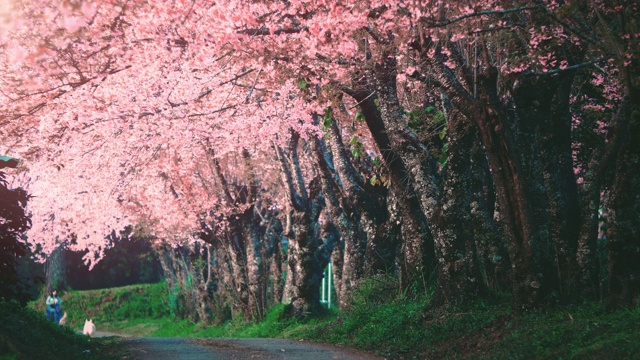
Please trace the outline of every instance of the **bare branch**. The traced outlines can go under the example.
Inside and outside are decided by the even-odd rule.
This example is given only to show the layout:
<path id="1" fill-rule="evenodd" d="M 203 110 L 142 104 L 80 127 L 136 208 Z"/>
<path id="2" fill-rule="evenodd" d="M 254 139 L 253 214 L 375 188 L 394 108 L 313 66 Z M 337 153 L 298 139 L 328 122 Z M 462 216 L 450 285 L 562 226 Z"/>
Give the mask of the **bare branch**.
<path id="1" fill-rule="evenodd" d="M 573 65 L 560 69 L 560 68 L 541 73 L 539 72 L 524 72 L 523 74 L 527 76 L 544 76 L 553 75 L 565 72 L 592 65 L 602 62 L 607 61 L 610 57 L 603 57 L 598 59 L 578 64 Z"/>
<path id="2" fill-rule="evenodd" d="M 226 106 L 217 110 L 207 113 L 200 113 L 192 114 L 188 115 L 188 117 L 192 117 L 203 116 L 211 115 L 217 113 L 222 112 L 229 109 L 236 108 L 236 105 L 230 105 Z"/>
<path id="3" fill-rule="evenodd" d="M 245 103 L 248 103 L 252 95 L 253 91 L 254 90 L 259 77 L 263 69 L 261 68 L 256 76 L 256 77 L 252 86 L 246 98 Z"/>
<path id="4" fill-rule="evenodd" d="M 375 90 L 373 91 L 363 99 L 351 107 L 349 108 L 352 109 L 356 107 L 359 106 L 365 101 L 371 97 L 376 95 L 376 91 Z M 344 88 L 342 88 L 343 90 L 344 92 Z"/>
<path id="5" fill-rule="evenodd" d="M 549 10 L 545 7 L 541 5 L 545 12 L 554 20 L 577 35 L 581 38 L 593 45 L 598 45 L 598 39 L 595 39 L 571 24 L 561 19 L 554 13 Z M 598 14 L 597 7 L 593 7 L 596 9 L 596 14 Z"/>
<path id="6" fill-rule="evenodd" d="M 380 34 L 374 29 L 370 26 L 367 26 L 363 28 L 377 43 L 384 44 L 388 43 L 388 41 L 384 40 Z"/>
<path id="7" fill-rule="evenodd" d="M 256 70 L 254 69 L 250 69 L 241 73 L 226 81 L 223 81 L 219 83 L 220 86 L 234 81 Z"/>
<path id="8" fill-rule="evenodd" d="M 524 6 L 515 8 L 499 10 L 494 10 L 478 11 L 468 14 L 463 15 L 452 19 L 446 19 L 441 22 L 430 22 L 429 19 L 424 18 L 420 19 L 425 22 L 427 28 L 431 28 L 442 27 L 450 25 L 458 22 L 468 18 L 477 17 L 487 15 L 501 15 L 510 13 L 515 12 L 540 9 L 540 6 Z"/>
<path id="9" fill-rule="evenodd" d="M 297 27 L 281 28 L 280 28 L 274 31 L 274 35 L 285 34 L 290 34 L 299 33 L 303 31 L 308 30 L 308 27 L 304 26 L 295 26 Z"/>

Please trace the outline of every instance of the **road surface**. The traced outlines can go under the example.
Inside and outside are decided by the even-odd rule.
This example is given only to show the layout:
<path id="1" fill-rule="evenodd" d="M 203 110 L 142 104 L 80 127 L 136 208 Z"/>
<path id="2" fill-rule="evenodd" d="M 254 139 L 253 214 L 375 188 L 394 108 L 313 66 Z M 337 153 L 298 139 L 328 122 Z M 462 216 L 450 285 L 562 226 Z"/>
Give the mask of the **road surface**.
<path id="1" fill-rule="evenodd" d="M 256 338 L 246 339 L 224 338 L 128 338 L 123 340 L 123 347 L 127 354 L 123 359 L 160 360 L 249 360 L 305 360 L 309 359 L 316 360 L 383 360 L 383 358 L 370 354 L 339 346 L 284 339 L 264 339 Z"/>

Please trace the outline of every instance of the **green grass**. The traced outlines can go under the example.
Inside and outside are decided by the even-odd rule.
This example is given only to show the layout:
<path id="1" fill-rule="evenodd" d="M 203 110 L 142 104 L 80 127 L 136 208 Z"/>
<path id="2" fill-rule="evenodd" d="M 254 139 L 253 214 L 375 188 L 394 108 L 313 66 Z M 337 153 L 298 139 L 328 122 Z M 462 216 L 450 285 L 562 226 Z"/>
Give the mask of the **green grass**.
<path id="1" fill-rule="evenodd" d="M 134 285 L 116 288 L 82 291 L 72 291 L 62 294 L 62 310 L 67 312 L 67 325 L 81 332 L 85 319 L 92 319 L 102 331 L 111 331 L 148 323 L 151 320 L 166 319 L 170 317 L 168 290 L 165 283 Z M 30 304 L 31 307 L 44 313 L 44 297 Z"/>
<path id="2" fill-rule="evenodd" d="M 508 294 L 503 294 L 490 301 L 477 301 L 463 308 L 431 309 L 428 295 L 409 298 L 398 291 L 394 279 L 382 277 L 365 281 L 354 297 L 349 309 L 342 312 L 332 308 L 324 318 L 302 321 L 286 318 L 284 305 L 278 305 L 269 309 L 264 320 L 259 323 L 251 323 L 238 318 L 219 326 L 207 326 L 177 319 L 169 315 L 166 284 L 142 285 L 102 290 L 72 292 L 63 296 L 63 304 L 70 315 L 91 311 L 99 330 L 139 336 L 162 337 L 277 337 L 340 344 L 372 352 L 390 359 L 617 359 L 640 359 L 640 308 L 606 311 L 601 303 L 593 303 L 553 308 L 516 317 L 511 316 Z"/>
<path id="3" fill-rule="evenodd" d="M 499 354 L 496 358 L 503 359 L 520 359 L 528 358 L 521 354 L 533 353 L 539 358 L 572 359 L 640 359 L 640 309 L 625 309 L 613 312 L 606 311 L 602 305 L 595 303 L 561 308 L 545 314 L 530 314 L 512 321 L 513 330 L 498 344 Z"/>
<path id="4" fill-rule="evenodd" d="M 263 321 L 259 323 L 254 323 L 245 321 L 241 318 L 230 321 L 221 326 L 213 327 L 199 327 L 193 332 L 191 336 L 202 337 L 229 337 L 252 338 L 265 338 L 283 334 L 287 329 L 294 328 L 299 325 L 295 319 L 284 317 L 285 305 L 279 304 L 269 309 Z"/>
<path id="5" fill-rule="evenodd" d="M 120 359 L 114 338 L 92 339 L 79 334 L 69 327 L 57 325 L 46 319 L 44 313 L 20 306 L 14 303 L 0 302 L 0 359 L 4 360 L 15 359 Z"/>

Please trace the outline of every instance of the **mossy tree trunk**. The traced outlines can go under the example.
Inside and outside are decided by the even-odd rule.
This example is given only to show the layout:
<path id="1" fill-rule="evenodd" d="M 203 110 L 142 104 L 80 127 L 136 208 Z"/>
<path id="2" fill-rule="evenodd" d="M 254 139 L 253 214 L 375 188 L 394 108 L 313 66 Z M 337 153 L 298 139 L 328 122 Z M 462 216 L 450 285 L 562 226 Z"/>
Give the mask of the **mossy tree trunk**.
<path id="1" fill-rule="evenodd" d="M 288 239 L 288 270 L 284 296 L 291 300 L 287 312 L 291 315 L 298 318 L 317 317 L 324 311 L 320 303 L 320 287 L 325 267 L 329 260 L 337 239 L 330 237 L 322 240 L 321 226 L 318 221 L 320 214 L 323 210 L 325 200 L 322 194 L 320 179 L 316 177 L 311 180 L 307 188 L 300 164 L 298 149 L 300 135 L 292 130 L 289 145 L 287 152 L 277 145 L 275 148 L 280 166 L 282 180 L 285 190 L 289 212 L 288 216 L 289 220 L 284 232 Z"/>
<path id="2" fill-rule="evenodd" d="M 66 248 L 64 244 L 60 243 L 47 258 L 45 267 L 46 285 L 46 294 L 50 294 L 53 289 L 57 290 L 59 296 L 61 296 L 63 291 L 67 288 L 66 266 L 65 255 Z"/>
<path id="3" fill-rule="evenodd" d="M 615 141 L 620 141 L 619 149 L 615 165 L 615 176 L 613 185 L 610 193 L 607 236 L 609 247 L 609 284 L 608 305 L 613 308 L 623 306 L 631 306 L 637 303 L 640 292 L 640 148 L 637 143 L 640 138 L 640 90 L 630 85 L 619 114 L 617 132 Z"/>
<path id="4" fill-rule="evenodd" d="M 443 193 L 441 203 L 433 217 L 436 223 L 433 225 L 436 254 L 439 262 L 437 287 L 434 296 L 434 305 L 457 304 L 465 303 L 485 293 L 478 267 L 474 239 L 474 231 L 471 210 L 472 189 L 471 182 L 471 153 L 473 141 L 477 139 L 471 127 L 460 114 L 448 118 L 447 133 L 448 144 L 446 170 Z"/>

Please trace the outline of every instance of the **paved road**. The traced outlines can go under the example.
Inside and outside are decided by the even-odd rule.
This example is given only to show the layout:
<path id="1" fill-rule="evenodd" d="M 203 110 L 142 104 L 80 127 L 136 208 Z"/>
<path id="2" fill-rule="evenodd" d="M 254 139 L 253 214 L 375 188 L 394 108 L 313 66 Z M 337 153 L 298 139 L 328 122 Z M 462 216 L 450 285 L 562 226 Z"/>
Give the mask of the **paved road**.
<path id="1" fill-rule="evenodd" d="M 225 339 L 217 338 L 213 339 L 185 338 L 130 338 L 124 340 L 123 345 L 129 355 L 122 359 L 161 360 L 249 360 L 253 359 L 260 360 L 305 360 L 309 359 L 318 360 L 383 360 L 383 358 L 350 349 L 337 346 L 300 341 L 280 339 L 235 339 L 231 338 Z"/>

